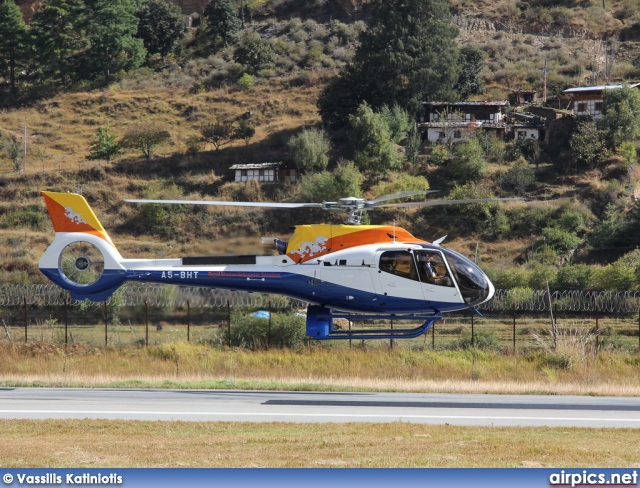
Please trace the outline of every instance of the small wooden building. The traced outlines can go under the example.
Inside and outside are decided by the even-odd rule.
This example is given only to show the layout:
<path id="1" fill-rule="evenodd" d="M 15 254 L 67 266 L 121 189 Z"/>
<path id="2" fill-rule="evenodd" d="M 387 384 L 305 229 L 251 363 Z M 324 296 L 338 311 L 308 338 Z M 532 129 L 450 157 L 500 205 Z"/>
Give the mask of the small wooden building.
<path id="1" fill-rule="evenodd" d="M 561 93 L 571 99 L 573 114 L 577 117 L 589 117 L 593 120 L 598 120 L 602 118 L 603 108 L 603 94 L 605 90 L 615 89 L 619 89 L 624 86 L 620 84 L 612 84 L 610 85 L 602 85 L 577 87 L 566 89 Z M 631 87 L 639 87 L 640 83 L 634 83 L 627 85 Z"/>
<path id="2" fill-rule="evenodd" d="M 463 141 L 470 138 L 478 130 L 492 132 L 501 137 L 505 135 L 506 126 L 503 120 L 503 108 L 509 106 L 509 101 L 487 101 L 483 102 L 458 102 L 454 103 L 444 102 L 423 102 L 424 112 L 418 116 L 418 126 L 425 140 L 434 143 L 454 143 Z"/>
<path id="3" fill-rule="evenodd" d="M 229 168 L 235 171 L 235 177 L 234 181 L 239 182 L 255 181 L 264 182 L 282 182 L 287 183 L 297 181 L 297 170 L 284 166 L 282 162 L 268 162 L 266 163 L 236 164 Z"/>

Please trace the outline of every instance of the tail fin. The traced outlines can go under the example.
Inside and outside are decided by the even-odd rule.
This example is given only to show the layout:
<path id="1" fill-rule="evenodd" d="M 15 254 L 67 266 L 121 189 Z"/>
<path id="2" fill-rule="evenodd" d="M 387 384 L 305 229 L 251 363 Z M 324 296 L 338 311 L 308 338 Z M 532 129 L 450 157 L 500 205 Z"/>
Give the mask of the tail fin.
<path id="1" fill-rule="evenodd" d="M 100 222 L 84 197 L 78 194 L 66 193 L 61 193 L 42 191 L 44 198 L 55 232 L 83 232 L 92 234 L 102 238 L 113 245 L 111 240 Z"/>
<path id="2" fill-rule="evenodd" d="M 126 272 L 121 263 L 122 258 L 105 230 L 83 196 L 77 194 L 48 192 L 42 192 L 55 232 L 55 239 L 41 258 L 39 264 L 40 270 L 52 281 L 70 292 L 72 298 L 80 300 L 87 298 L 96 301 L 106 300 L 126 280 Z"/>

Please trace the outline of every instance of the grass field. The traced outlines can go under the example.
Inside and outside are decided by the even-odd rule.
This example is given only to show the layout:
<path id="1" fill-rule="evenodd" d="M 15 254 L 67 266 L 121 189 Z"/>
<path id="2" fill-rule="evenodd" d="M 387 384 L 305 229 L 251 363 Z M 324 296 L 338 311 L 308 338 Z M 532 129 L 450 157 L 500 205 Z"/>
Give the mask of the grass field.
<path id="1" fill-rule="evenodd" d="M 138 422 L 86 420 L 16 421 L 0 420 L 0 457 L 3 467 L 226 467 L 314 467 L 318 468 L 345 467 L 365 468 L 390 467 L 639 467 L 640 451 L 637 441 L 639 429 L 517 428 L 490 427 L 474 428 L 447 425 L 435 426 L 397 423 L 377 424 L 326 424 L 256 423 Z"/>

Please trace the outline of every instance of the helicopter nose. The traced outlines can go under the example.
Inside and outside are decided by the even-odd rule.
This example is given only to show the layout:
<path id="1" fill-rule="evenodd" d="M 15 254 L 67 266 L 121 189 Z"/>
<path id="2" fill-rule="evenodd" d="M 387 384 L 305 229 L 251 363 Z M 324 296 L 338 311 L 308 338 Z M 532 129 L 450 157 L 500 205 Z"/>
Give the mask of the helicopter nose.
<path id="1" fill-rule="evenodd" d="M 488 294 L 484 301 L 481 303 L 483 303 L 487 302 L 492 299 L 495 293 L 495 288 L 491 281 L 487 276 L 486 279 L 489 285 Z"/>

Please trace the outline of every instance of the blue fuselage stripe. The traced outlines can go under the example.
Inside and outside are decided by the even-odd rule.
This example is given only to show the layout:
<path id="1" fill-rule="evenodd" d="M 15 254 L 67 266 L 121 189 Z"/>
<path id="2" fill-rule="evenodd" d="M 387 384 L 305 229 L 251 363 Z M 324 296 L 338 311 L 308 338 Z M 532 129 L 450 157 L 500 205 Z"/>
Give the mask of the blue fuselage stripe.
<path id="1" fill-rule="evenodd" d="M 325 282 L 301 274 L 275 271 L 226 271 L 195 271 L 168 269 L 164 270 L 130 270 L 126 272 L 105 270 L 102 277 L 95 284 L 88 286 L 74 286 L 61 277 L 57 269 L 42 269 L 43 273 L 56 284 L 70 291 L 74 298 L 81 297 L 99 301 L 103 300 L 104 292 L 126 281 L 144 282 L 177 285 L 207 287 L 270 294 L 279 294 L 303 301 L 327 306 L 334 309 L 350 312 L 411 314 L 453 311 L 468 308 L 464 303 L 454 303 L 409 299 L 400 297 L 386 296 L 335 283 Z"/>

